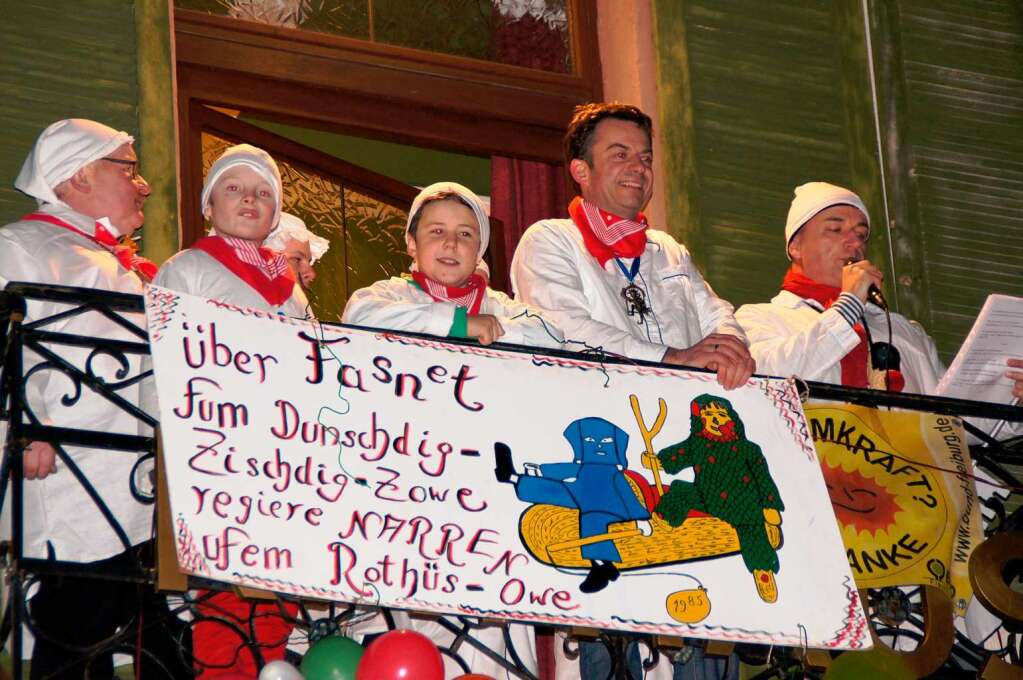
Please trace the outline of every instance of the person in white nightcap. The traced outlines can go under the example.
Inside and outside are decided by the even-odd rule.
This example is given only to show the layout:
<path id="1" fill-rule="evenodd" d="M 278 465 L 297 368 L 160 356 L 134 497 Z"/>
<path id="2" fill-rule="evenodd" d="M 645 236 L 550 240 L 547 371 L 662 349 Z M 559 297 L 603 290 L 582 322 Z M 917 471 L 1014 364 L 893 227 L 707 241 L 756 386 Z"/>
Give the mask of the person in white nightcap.
<path id="1" fill-rule="evenodd" d="M 818 180 L 796 187 L 784 229 L 785 246 L 791 265 L 783 280 L 781 291 L 768 303 L 744 305 L 735 314 L 750 341 L 750 348 L 761 373 L 860 387 L 932 395 L 945 370 L 932 339 L 918 323 L 890 311 L 891 338 L 898 364 L 875 365 L 871 344 L 888 343 L 889 321 L 877 298 L 869 299 L 870 287 L 880 288 L 884 276 L 865 256 L 872 223 L 862 198 L 848 189 Z M 956 618 L 957 625 L 974 640 L 984 640 L 998 624 L 975 599 L 964 619 Z M 1009 370 L 1004 373 L 1016 398 L 1023 396 L 1023 371 Z M 981 497 L 988 497 L 996 490 L 990 485 L 977 483 Z M 1018 423 L 1008 423 L 1003 434 L 1016 434 L 1021 428 Z M 1023 359 L 1009 359 L 1009 368 L 1023 368 Z M 989 421 L 976 421 L 983 430 L 996 425 Z"/>
<path id="2" fill-rule="evenodd" d="M 891 312 L 893 343 L 901 359 L 899 368 L 871 365 L 867 338 L 887 341 L 888 329 L 883 308 L 867 299 L 871 287 L 880 288 L 884 276 L 865 256 L 870 230 L 869 213 L 860 197 L 848 189 L 824 182 L 809 182 L 796 188 L 784 230 L 785 248 L 792 265 L 784 278 L 781 292 L 768 303 L 745 305 L 735 315 L 745 331 L 760 372 L 859 387 L 870 387 L 924 394 L 932 393 L 944 371 L 934 343 L 920 325 Z M 1005 374 L 1014 384 L 1014 395 L 1023 397 L 1023 371 L 1009 371 Z M 1023 361 L 1013 360 L 1012 366 L 1023 368 Z"/>
<path id="3" fill-rule="evenodd" d="M 211 226 L 211 235 L 198 240 L 191 247 L 173 256 L 160 269 L 154 283 L 174 290 L 298 318 L 306 318 L 308 302 L 284 256 L 263 246 L 263 242 L 278 223 L 281 216 L 282 187 L 279 170 L 273 158 L 263 150 L 246 143 L 227 148 L 210 169 L 205 180 L 201 196 L 201 211 Z"/>
<path id="4" fill-rule="evenodd" d="M 144 284 L 155 272 L 155 266 L 119 242 L 142 227 L 149 186 L 138 171 L 132 135 L 86 119 L 68 119 L 55 122 L 41 133 L 19 172 L 14 186 L 38 202 L 35 211 L 0 229 L 0 288 L 13 281 L 82 287 L 141 295 Z M 24 553 L 26 557 L 86 563 L 99 568 L 132 568 L 152 534 L 152 506 L 140 503 L 131 493 L 129 483 L 137 453 L 64 446 L 68 459 L 62 459 L 50 443 L 35 441 L 26 446 L 22 458 L 24 485 Z M 143 610 L 152 621 L 167 609 L 162 598 L 136 585 L 67 576 L 43 578 L 29 604 L 37 630 L 31 677 L 82 678 L 85 673 L 83 653 L 60 646 L 59 642 L 86 648 L 108 637 Z M 65 403 L 70 384 L 44 371 L 26 385 L 28 407 L 40 422 L 57 426 L 132 435 L 152 435 L 151 429 L 92 390 L 85 388 L 73 406 Z M 44 327 L 49 331 L 137 342 L 139 338 L 100 314 L 72 315 Z M 62 347 L 59 353 L 68 361 L 107 380 L 119 380 L 120 362 L 103 353 L 90 358 L 86 348 Z M 171 640 L 158 625 L 145 634 L 144 645 L 169 668 L 178 668 Z M 97 491 L 127 539 L 125 544 L 71 471 L 73 464 Z M 25 323 L 38 321 L 69 309 L 69 305 L 30 300 Z M 119 397 L 144 409 L 143 391 L 155 389 L 150 378 L 119 390 Z M 94 677 L 112 674 L 111 654 L 98 655 L 90 668 Z M 139 375 L 141 358 L 136 355 L 126 355 L 128 375 Z M 4 508 L 5 531 L 9 536 L 10 493 Z M 145 328 L 145 317 L 126 315 L 141 328 Z M 42 359 L 27 355 L 26 370 Z M 0 422 L 0 437 L 6 438 L 6 427 Z"/>
<path id="5" fill-rule="evenodd" d="M 242 306 L 304 319 L 308 314 L 308 302 L 284 255 L 262 245 L 281 218 L 282 184 L 276 161 L 263 150 L 245 143 L 226 149 L 207 173 L 201 196 L 201 209 L 211 228 L 211 234 L 196 241 L 191 248 L 176 254 L 161 267 L 153 284 Z M 263 662 L 284 659 L 286 641 L 293 628 L 290 618 L 296 615 L 297 607 L 290 603 L 256 602 L 227 591 L 213 594 L 196 607 L 202 615 L 216 619 L 233 618 L 238 626 L 247 630 L 251 620 L 253 643 L 258 644 Z M 211 621 L 202 621 L 193 626 L 193 657 L 198 678 L 233 677 L 255 677 L 260 671 L 251 651 L 230 627 Z"/>
<path id="6" fill-rule="evenodd" d="M 490 240 L 490 222 L 482 202 L 470 189 L 453 182 L 439 182 L 423 188 L 411 204 L 406 225 L 406 238 L 409 255 L 414 259 L 408 275 L 382 280 L 353 293 L 345 307 L 342 322 L 379 328 L 426 333 L 443 337 L 472 338 L 483 344 L 500 341 L 533 346 L 560 347 L 560 330 L 542 319 L 538 311 L 488 287 L 479 269 Z M 516 654 L 531 672 L 537 673 L 534 628 L 521 624 L 495 624 L 476 627 L 469 634 L 496 653 L 511 658 L 505 639 L 510 640 Z M 456 637 L 433 617 L 414 615 L 397 617 L 399 627 L 412 628 L 430 637 L 438 646 L 449 646 Z M 465 643 L 457 652 L 472 672 L 501 678 L 510 677 L 500 664 Z M 384 631 L 383 618 L 378 616 L 362 622 L 351 631 L 361 636 Z M 447 678 L 461 673 L 454 662 L 446 658 Z"/>
<path id="7" fill-rule="evenodd" d="M 294 273 L 303 287 L 307 288 L 316 279 L 315 264 L 330 248 L 329 240 L 311 232 L 300 217 L 282 211 L 278 224 L 264 241 L 264 247 L 281 252 L 286 258 Z"/>
<path id="8" fill-rule="evenodd" d="M 468 188 L 454 182 L 439 182 L 424 188 L 414 200 L 409 211 L 406 229 L 407 248 L 413 262 L 409 275 L 382 280 L 352 293 L 342 317 L 342 322 L 371 327 L 426 333 L 443 337 L 473 338 L 484 345 L 496 341 L 544 347 L 560 347 L 561 333 L 551 323 L 542 320 L 539 312 L 489 287 L 479 269 L 490 238 L 489 218 L 479 198 Z"/>

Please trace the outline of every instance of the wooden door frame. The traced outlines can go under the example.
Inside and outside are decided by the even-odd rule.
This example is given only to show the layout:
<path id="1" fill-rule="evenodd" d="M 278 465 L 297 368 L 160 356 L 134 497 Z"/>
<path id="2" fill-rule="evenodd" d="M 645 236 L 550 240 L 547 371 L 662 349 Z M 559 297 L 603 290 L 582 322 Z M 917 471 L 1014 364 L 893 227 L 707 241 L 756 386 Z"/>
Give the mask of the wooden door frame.
<path id="1" fill-rule="evenodd" d="M 191 243 L 202 231 L 198 202 L 202 179 L 194 173 L 201 167 L 201 139 L 195 132 L 206 105 L 221 106 L 292 125 L 472 155 L 501 156 L 561 164 L 564 129 L 575 105 L 603 98 L 595 0 L 568 0 L 573 74 L 560 74 L 292 29 L 269 26 L 184 10 L 174 10 L 174 25 L 181 190 L 182 246 Z M 507 263 L 500 223 L 494 220 L 489 255 L 495 288 L 507 289 Z M 252 126 L 251 140 L 270 133 Z M 332 162 L 322 156 L 316 163 Z"/>
<path id="2" fill-rule="evenodd" d="M 487 156 L 494 155 L 561 163 L 561 137 L 575 105 L 602 98 L 595 3 L 591 0 L 567 0 L 572 25 L 570 51 L 575 73 L 561 74 L 299 30 L 276 27 L 184 10 L 174 10 L 174 25 L 179 113 L 187 115 L 193 101 L 223 106 L 284 123 L 448 151 Z"/>

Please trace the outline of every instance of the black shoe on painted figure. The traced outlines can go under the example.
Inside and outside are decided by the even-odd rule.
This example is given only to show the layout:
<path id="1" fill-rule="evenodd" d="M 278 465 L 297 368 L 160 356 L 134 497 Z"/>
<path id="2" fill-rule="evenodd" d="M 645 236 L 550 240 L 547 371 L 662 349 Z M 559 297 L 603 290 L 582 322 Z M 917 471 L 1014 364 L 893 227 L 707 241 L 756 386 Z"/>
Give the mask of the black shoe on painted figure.
<path id="1" fill-rule="evenodd" d="M 619 571 L 613 563 L 600 561 L 593 563 L 589 572 L 584 580 L 579 587 L 580 591 L 584 593 L 593 593 L 598 592 L 606 587 L 610 582 L 618 579 L 619 575 Z"/>
<path id="2" fill-rule="evenodd" d="M 504 483 L 510 483 L 512 475 L 516 475 L 512 458 L 512 453 L 509 447 L 500 441 L 494 444 L 496 468 L 495 466 L 495 475 L 498 481 Z"/>

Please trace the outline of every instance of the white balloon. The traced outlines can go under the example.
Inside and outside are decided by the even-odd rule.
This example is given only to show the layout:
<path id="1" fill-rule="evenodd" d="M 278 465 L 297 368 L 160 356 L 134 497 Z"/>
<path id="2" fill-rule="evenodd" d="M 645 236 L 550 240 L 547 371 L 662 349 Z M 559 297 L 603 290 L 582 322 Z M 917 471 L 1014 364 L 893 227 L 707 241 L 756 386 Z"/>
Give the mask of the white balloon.
<path id="1" fill-rule="evenodd" d="M 258 680 L 303 680 L 303 677 L 296 667 L 282 660 L 277 660 L 269 663 L 263 668 L 258 677 Z"/>

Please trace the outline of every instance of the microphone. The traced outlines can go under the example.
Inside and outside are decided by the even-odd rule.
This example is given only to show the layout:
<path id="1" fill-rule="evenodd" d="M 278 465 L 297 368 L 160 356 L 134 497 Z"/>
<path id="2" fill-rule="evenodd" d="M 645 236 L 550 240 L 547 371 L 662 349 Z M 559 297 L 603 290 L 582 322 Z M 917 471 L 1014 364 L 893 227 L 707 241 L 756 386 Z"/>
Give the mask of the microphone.
<path id="1" fill-rule="evenodd" d="M 875 285 L 872 284 L 869 288 L 867 294 L 868 300 L 884 310 L 888 310 L 888 305 L 881 290 Z"/>
<path id="2" fill-rule="evenodd" d="M 867 297 L 868 301 L 874 304 L 884 310 L 888 311 L 888 305 L 884 296 L 880 289 L 876 285 L 872 284 L 868 287 Z M 849 257 L 846 262 L 846 265 L 850 265 L 862 260 L 864 258 Z"/>

